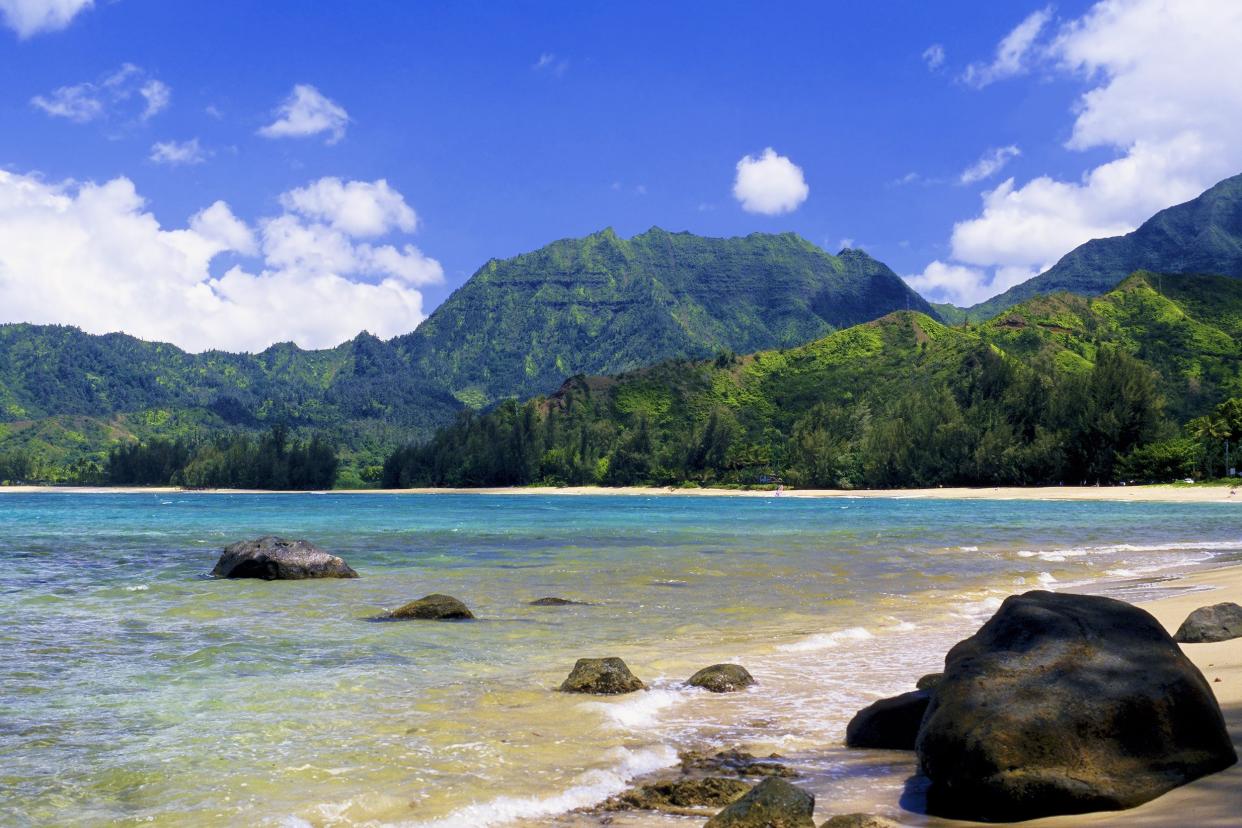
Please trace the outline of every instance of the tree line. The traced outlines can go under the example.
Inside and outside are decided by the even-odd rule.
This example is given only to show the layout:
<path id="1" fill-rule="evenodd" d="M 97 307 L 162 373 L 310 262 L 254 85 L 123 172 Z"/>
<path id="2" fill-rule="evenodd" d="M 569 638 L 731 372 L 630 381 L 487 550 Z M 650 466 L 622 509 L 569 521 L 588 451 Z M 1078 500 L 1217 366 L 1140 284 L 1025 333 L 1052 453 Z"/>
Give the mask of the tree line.
<path id="1" fill-rule="evenodd" d="M 277 425 L 259 436 L 243 432 L 220 435 L 204 442 L 159 439 L 122 445 L 111 449 L 102 471 L 103 482 L 110 485 L 177 485 L 192 488 L 237 488 L 283 490 L 328 489 L 334 485 L 340 465 L 336 451 L 324 437 L 315 434 L 308 441 L 293 437 L 286 426 Z"/>
<path id="2" fill-rule="evenodd" d="M 708 411 L 660 416 L 622 412 L 608 393 L 585 390 L 521 404 L 508 400 L 484 415 L 466 413 L 426 443 L 398 448 L 384 462 L 384 487 L 553 484 L 576 485 L 730 485 L 778 481 L 805 488 L 899 488 L 959 485 L 1069 485 L 1222 476 L 1224 438 L 1242 439 L 1242 400 L 1231 400 L 1181 428 L 1168 417 L 1152 368 L 1120 348 L 1101 348 L 1091 369 L 1074 372 L 1058 369 L 1051 360 L 1029 364 L 1004 358 L 986 345 L 969 354 L 950 377 L 915 379 L 899 391 L 865 393 L 854 399 L 820 399 L 793 411 L 777 406 L 775 414 L 763 415 L 753 406 L 714 405 Z"/>

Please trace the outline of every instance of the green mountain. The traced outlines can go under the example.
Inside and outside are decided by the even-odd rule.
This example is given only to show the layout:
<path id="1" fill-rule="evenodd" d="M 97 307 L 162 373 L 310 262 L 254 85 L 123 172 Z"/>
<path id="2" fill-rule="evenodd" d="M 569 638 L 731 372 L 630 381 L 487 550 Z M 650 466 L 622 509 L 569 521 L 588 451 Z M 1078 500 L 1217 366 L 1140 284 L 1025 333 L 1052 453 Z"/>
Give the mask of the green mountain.
<path id="1" fill-rule="evenodd" d="M 554 390 L 566 377 L 580 373 L 616 373 L 673 357 L 703 357 L 723 351 L 743 352 L 799 345 L 834 330 L 907 308 L 935 315 L 931 307 L 888 268 L 859 250 L 845 250 L 835 257 L 794 234 L 754 234 L 741 238 L 708 238 L 655 228 L 626 240 L 607 229 L 582 239 L 561 240 L 531 253 L 485 265 L 412 333 L 394 342 L 421 375 L 474 408 L 511 396 L 525 397 Z"/>
<path id="2" fill-rule="evenodd" d="M 1064 291 L 1091 297 L 1103 293 L 1128 274 L 1141 269 L 1161 273 L 1208 273 L 1242 278 L 1242 174 L 1220 182 L 1193 200 L 1161 211 L 1130 233 L 1122 236 L 1089 241 L 1067 254 L 1049 270 L 987 301 L 963 310 L 966 318 L 976 321 L 992 318 L 1005 309 L 1034 296 Z M 951 310 L 945 318 L 957 316 Z"/>
<path id="3" fill-rule="evenodd" d="M 560 483 L 750 483 L 774 474 L 801 485 L 888 486 L 1023 483 L 1111 479 L 1134 450 L 1176 436 L 1178 425 L 1231 397 L 1242 397 L 1242 279 L 1143 273 L 1095 300 L 1064 293 L 1032 299 L 979 326 L 949 327 L 921 312 L 898 312 L 794 348 L 698 362 L 673 361 L 613 377 L 574 377 L 551 397 L 501 406 L 483 417 L 460 421 L 427 445 L 398 451 L 385 466 L 386 484 L 470 485 L 537 482 Z"/>
<path id="4" fill-rule="evenodd" d="M 796 345 L 833 330 L 907 306 L 930 313 L 930 307 L 887 268 L 858 250 L 832 256 L 792 234 L 712 239 L 655 229 L 625 241 L 609 230 L 578 240 L 566 240 L 509 260 L 489 262 L 413 333 L 385 342 L 365 333 L 335 348 L 313 352 L 283 343 L 256 355 L 213 352 L 197 354 L 119 334 L 94 336 L 66 326 L 0 325 L 0 456 L 19 452 L 37 459 L 47 477 L 73 477 L 74 464 L 101 463 L 110 445 L 158 437 L 199 439 L 227 430 L 259 431 L 280 423 L 302 432 L 322 432 L 345 452 L 347 483 L 369 477 L 392 446 L 431 435 L 466 405 L 482 407 L 504 397 L 550 392 L 575 373 L 619 372 L 673 357 L 693 357 Z"/>

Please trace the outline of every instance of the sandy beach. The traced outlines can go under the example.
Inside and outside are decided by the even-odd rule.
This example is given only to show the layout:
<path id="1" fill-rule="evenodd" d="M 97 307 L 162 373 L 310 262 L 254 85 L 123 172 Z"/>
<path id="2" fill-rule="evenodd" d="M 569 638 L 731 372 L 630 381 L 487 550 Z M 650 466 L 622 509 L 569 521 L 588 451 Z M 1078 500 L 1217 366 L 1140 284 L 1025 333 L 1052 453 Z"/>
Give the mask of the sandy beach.
<path id="1" fill-rule="evenodd" d="M 376 494 L 395 495 L 426 494 L 458 494 L 530 496 L 619 496 L 740 497 L 937 499 L 1150 502 L 1191 503 L 1242 503 L 1242 494 L 1237 488 L 1222 484 L 1160 485 L 1142 486 L 1107 486 L 1005 487 L 984 488 L 948 487 L 929 489 L 845 490 L 784 489 L 779 495 L 775 491 L 713 488 L 635 487 L 541 487 L 370 489 L 349 489 L 331 490 L 332 494 Z M 174 487 L 117 487 L 31 486 L 0 486 L 0 494 L 65 493 L 90 494 L 291 494 L 286 491 L 221 489 L 191 490 Z"/>

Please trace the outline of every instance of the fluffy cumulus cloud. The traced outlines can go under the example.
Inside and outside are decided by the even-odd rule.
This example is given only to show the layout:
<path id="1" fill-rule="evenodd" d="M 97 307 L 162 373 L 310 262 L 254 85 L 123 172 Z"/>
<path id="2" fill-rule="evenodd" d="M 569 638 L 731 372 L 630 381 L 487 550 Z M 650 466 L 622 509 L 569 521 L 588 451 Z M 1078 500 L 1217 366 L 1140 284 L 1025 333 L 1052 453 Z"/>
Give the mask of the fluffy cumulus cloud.
<path id="1" fill-rule="evenodd" d="M 171 90 L 169 86 L 133 64 L 126 63 L 115 71 L 95 81 L 62 86 L 44 95 L 37 95 L 31 99 L 31 105 L 51 116 L 79 123 L 118 118 L 145 122 L 168 107 L 171 100 Z"/>
<path id="2" fill-rule="evenodd" d="M 1101 0 L 1080 17 L 1046 33 L 1045 42 L 1026 45 L 1023 53 L 1039 52 L 1044 70 L 1083 80 L 1087 88 L 1074 107 L 1074 121 L 1066 147 L 1071 151 L 1105 151 L 1113 156 L 1072 181 L 1041 175 L 1022 184 L 1011 177 L 983 194 L 980 213 L 953 226 L 950 263 L 936 262 L 910 281 L 918 290 L 938 286 L 931 295 L 959 302 L 976 301 L 1006 289 L 1016 274 L 1041 272 L 1074 247 L 1090 239 L 1127 233 L 1156 211 L 1191 198 L 1219 180 L 1242 171 L 1242 49 L 1242 4 L 1215 0 Z M 945 278 L 946 267 L 958 267 L 953 279 Z M 963 268 L 978 274 L 975 282 L 965 278 Z"/>
<path id="3" fill-rule="evenodd" d="M 199 140 L 195 138 L 187 141 L 174 141 L 158 142 L 153 145 L 148 158 L 158 164 L 173 166 L 202 164 L 206 159 L 206 153 L 201 146 Z"/>
<path id="4" fill-rule="evenodd" d="M 999 173 L 1008 163 L 1012 159 L 1019 156 L 1022 152 L 1016 145 L 990 149 L 986 152 L 973 164 L 962 172 L 959 177 L 959 183 L 966 185 L 978 182 L 992 177 Z"/>
<path id="5" fill-rule="evenodd" d="M 0 171 L 0 320 L 74 324 L 92 332 L 124 331 L 144 338 L 170 341 L 188 349 L 259 350 L 277 341 L 291 340 L 305 347 L 333 346 L 365 329 L 384 337 L 412 330 L 424 316 L 419 286 L 443 280 L 442 267 L 403 238 L 385 244 L 378 236 L 412 230 L 414 214 L 385 182 L 314 182 L 302 191 L 351 193 L 348 206 L 321 204 L 305 210 L 295 207 L 251 225 L 236 216 L 225 202 L 219 200 L 192 216 L 184 228 L 162 228 L 128 179 L 120 177 L 104 183 L 49 183 L 33 176 Z M 369 192 L 379 204 L 359 205 Z M 287 193 L 282 202 L 297 205 L 297 197 Z"/>
<path id="6" fill-rule="evenodd" d="M 777 215 L 793 211 L 805 201 L 809 193 L 802 169 L 785 156 L 778 155 L 770 146 L 758 157 L 746 155 L 737 163 L 733 194 L 744 210 L 748 212 L 770 215 Z"/>
<path id="7" fill-rule="evenodd" d="M 0 0 L 0 15 L 5 25 L 17 33 L 20 38 L 24 39 L 40 33 L 65 29 L 78 14 L 94 5 L 94 0 Z"/>
<path id="8" fill-rule="evenodd" d="M 314 86 L 307 84 L 298 84 L 276 110 L 274 121 L 258 130 L 258 134 L 269 138 L 304 137 L 326 134 L 326 143 L 332 145 L 343 139 L 350 119 L 345 109 L 337 103 L 325 96 Z"/>

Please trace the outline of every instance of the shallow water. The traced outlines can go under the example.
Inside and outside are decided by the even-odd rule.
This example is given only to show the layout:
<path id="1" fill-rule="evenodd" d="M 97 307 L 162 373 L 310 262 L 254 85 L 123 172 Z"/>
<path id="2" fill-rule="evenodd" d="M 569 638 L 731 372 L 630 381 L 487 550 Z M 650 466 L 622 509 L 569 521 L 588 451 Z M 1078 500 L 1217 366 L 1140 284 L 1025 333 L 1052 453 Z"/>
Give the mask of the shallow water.
<path id="1" fill-rule="evenodd" d="M 672 763 L 681 748 L 740 744 L 806 758 L 839 741 L 852 711 L 938 667 L 948 646 L 974 630 L 1008 592 L 1109 581 L 1131 598 L 1179 566 L 1242 557 L 1242 529 L 1236 507 L 1213 504 L 1000 502 L 856 499 L 497 496 L 40 494 L 0 496 L 0 825 L 495 825 L 547 817 L 601 800 L 636 774 Z M 205 577 L 225 542 L 269 533 L 308 538 L 341 555 L 363 575 L 359 580 L 290 582 L 216 581 Z M 578 656 L 621 655 L 652 690 L 600 701 L 552 693 Z M 366 618 L 432 591 L 465 599 L 481 620 L 472 623 L 368 623 Z M 697 668 L 723 659 L 745 662 L 761 683 L 746 693 L 719 697 L 679 685 Z M 591 606 L 531 607 L 525 603 L 548 594 L 590 601 Z M 842 793 L 866 781 L 844 775 Z"/>

